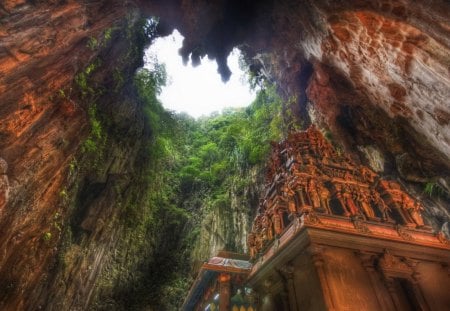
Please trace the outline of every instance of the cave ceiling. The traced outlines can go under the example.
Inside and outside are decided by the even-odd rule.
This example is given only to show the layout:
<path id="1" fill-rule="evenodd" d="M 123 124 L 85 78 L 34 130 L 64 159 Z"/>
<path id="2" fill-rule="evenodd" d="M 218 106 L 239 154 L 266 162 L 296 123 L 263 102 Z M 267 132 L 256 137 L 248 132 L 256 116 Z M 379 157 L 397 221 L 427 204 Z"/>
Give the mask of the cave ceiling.
<path id="1" fill-rule="evenodd" d="M 228 80 L 231 74 L 225 59 L 234 47 L 240 47 L 252 69 L 260 72 L 276 83 L 286 98 L 294 98 L 293 112 L 303 122 L 309 123 L 313 111 L 315 121 L 323 123 L 349 148 L 359 145 L 374 145 L 402 171 L 403 176 L 418 180 L 448 171 L 450 164 L 450 81 L 449 68 L 450 64 L 449 1 L 437 0 L 424 2 L 412 1 L 318 1 L 266 0 L 262 1 L 236 0 L 198 1 L 186 0 L 158 1 L 138 0 L 128 2 L 108 1 L 93 2 L 65 1 L 7 1 L 1 6 L 2 32 L 2 47 L 1 68 L 5 74 L 0 80 L 5 99 L 0 111 L 7 120 L 19 98 L 32 97 L 36 88 L 42 93 L 67 84 L 83 61 L 90 58 L 85 52 L 77 55 L 82 39 L 94 36 L 137 8 L 147 16 L 157 16 L 160 20 L 158 31 L 162 37 L 176 28 L 185 38 L 180 53 L 184 61 L 197 65 L 203 56 L 215 59 L 223 81 Z M 57 76 L 49 77 L 42 71 L 61 72 Z M 43 85 L 51 79 L 53 85 Z M 7 130 L 1 134 L 7 138 Z M 25 81 L 24 73 L 30 76 Z M 26 38 L 34 38 L 25 43 Z"/>
<path id="2" fill-rule="evenodd" d="M 180 53 L 186 63 L 190 59 L 195 66 L 204 55 L 217 60 L 219 72 L 225 82 L 231 74 L 226 63 L 226 57 L 234 47 L 239 46 L 250 62 L 252 68 L 258 70 L 271 80 L 276 82 L 286 97 L 295 96 L 296 102 L 291 108 L 302 120 L 310 120 L 307 105 L 316 112 L 316 121 L 321 122 L 334 132 L 351 149 L 358 145 L 377 145 L 404 177 L 417 181 L 448 171 L 450 159 L 450 69 L 449 3 L 445 1 L 284 1 L 142 1 L 138 3 L 146 14 L 160 16 L 161 34 L 167 34 L 176 27 L 185 37 Z"/>

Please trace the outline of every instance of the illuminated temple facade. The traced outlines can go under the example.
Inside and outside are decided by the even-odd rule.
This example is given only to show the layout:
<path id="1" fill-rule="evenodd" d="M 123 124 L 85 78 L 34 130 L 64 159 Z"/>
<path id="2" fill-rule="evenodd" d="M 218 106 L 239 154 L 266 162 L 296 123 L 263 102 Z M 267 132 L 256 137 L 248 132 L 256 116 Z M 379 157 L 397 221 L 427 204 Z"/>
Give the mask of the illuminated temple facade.
<path id="1" fill-rule="evenodd" d="M 434 234 L 424 221 L 421 214 L 423 208 L 420 203 L 405 192 L 397 181 L 384 179 L 367 167 L 357 164 L 344 154 L 336 150 L 313 125 L 307 131 L 290 134 L 286 140 L 274 145 L 267 173 L 266 183 L 248 239 L 249 262 L 241 258 L 239 270 L 205 264 L 205 269 L 215 275 L 208 281 L 217 288 L 198 286 L 204 278 L 201 273 L 184 305 L 184 310 L 212 310 L 215 298 L 222 301 L 222 310 L 398 310 L 450 310 L 450 244 L 442 233 Z M 242 309 L 233 309 L 231 298 L 238 294 L 247 302 Z M 223 295 L 219 293 L 222 280 L 232 280 Z M 207 297 L 205 287 L 211 291 Z M 196 289 L 197 297 L 191 295 Z"/>

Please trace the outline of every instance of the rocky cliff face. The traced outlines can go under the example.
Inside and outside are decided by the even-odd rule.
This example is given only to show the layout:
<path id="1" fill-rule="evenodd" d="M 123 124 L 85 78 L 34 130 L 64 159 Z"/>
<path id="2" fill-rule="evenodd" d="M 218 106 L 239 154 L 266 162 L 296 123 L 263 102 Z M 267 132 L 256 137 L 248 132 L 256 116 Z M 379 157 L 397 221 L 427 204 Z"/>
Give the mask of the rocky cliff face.
<path id="1" fill-rule="evenodd" d="M 263 168 L 259 166 L 255 166 L 249 169 L 243 170 L 237 177 L 249 179 L 249 183 L 244 186 L 234 182 L 230 187 L 226 204 L 204 205 L 201 208 L 199 213 L 200 219 L 198 226 L 200 230 L 198 239 L 194 246 L 192 253 L 192 258 L 195 268 L 209 258 L 215 256 L 221 250 L 227 250 L 242 253 L 247 253 L 247 237 L 254 213 L 253 207 L 258 205 L 259 194 L 262 190 Z"/>
<path id="2" fill-rule="evenodd" d="M 130 271 L 142 264 L 142 258 L 151 258 L 152 248 L 144 226 L 128 226 L 123 218 L 140 217 L 145 206 L 146 184 L 142 177 L 148 158 L 146 151 L 149 135 L 142 111 L 142 106 L 132 85 L 134 70 L 142 64 L 143 46 L 149 40 L 144 34 L 140 13 L 120 3 L 109 2 L 41 2 L 9 1 L 1 7 L 0 87 L 2 100 L 0 111 L 0 229 L 0 310 L 31 310 L 42 309 L 85 310 L 89 304 L 104 307 L 109 301 L 98 297 L 122 289 L 119 284 L 132 283 L 139 275 Z M 124 276 L 126 270 L 131 277 Z"/>
<path id="3" fill-rule="evenodd" d="M 408 0 L 374 1 L 295 1 L 291 0 L 169 1 L 41 1 L 7 0 L 0 4 L 0 304 L 1 310 L 64 309 L 72 310 L 118 306 L 110 300 L 114 292 L 121 297 L 131 295 L 126 289 L 137 285 L 140 275 L 137 266 L 142 265 L 140 259 L 153 257 L 151 230 L 144 226 L 132 228 L 126 224 L 126 213 L 140 217 L 140 212 L 126 207 L 143 205 L 145 200 L 145 182 L 139 178 L 146 164 L 145 145 L 148 134 L 140 105 L 130 84 L 134 71 L 142 60 L 143 43 L 138 34 L 140 12 L 161 17 L 159 33 L 165 34 L 175 27 L 186 37 L 181 55 L 197 64 L 205 54 L 217 59 L 222 76 L 226 79 L 230 75 L 225 58 L 234 46 L 241 46 L 251 64 L 251 69 L 261 72 L 278 83 L 280 90 L 292 104 L 290 108 L 298 120 L 307 124 L 312 119 L 331 130 L 336 140 L 357 159 L 375 166 L 386 174 L 399 175 L 420 197 L 425 184 L 449 190 L 450 154 L 450 24 L 450 5 L 445 0 L 417 1 Z M 429 218 L 437 231 L 450 220 L 447 196 L 435 198 L 439 205 L 428 204 Z"/>

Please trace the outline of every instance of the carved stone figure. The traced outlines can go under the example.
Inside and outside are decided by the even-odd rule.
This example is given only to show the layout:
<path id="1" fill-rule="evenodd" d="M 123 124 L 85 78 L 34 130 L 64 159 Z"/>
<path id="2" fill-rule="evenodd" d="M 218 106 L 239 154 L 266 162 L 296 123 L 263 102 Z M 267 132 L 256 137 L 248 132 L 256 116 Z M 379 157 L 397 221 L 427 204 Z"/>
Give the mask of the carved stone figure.
<path id="1" fill-rule="evenodd" d="M 275 212 L 274 214 L 273 212 L 272 219 L 274 231 L 276 235 L 280 235 L 282 233 L 283 229 L 281 218 L 278 212 Z"/>
<path id="2" fill-rule="evenodd" d="M 255 247 L 257 252 L 258 252 L 262 249 L 264 245 L 264 241 L 260 234 L 255 234 Z"/>
<path id="3" fill-rule="evenodd" d="M 352 193 L 348 186 L 343 186 L 341 192 L 341 198 L 343 205 L 343 207 L 346 211 L 346 216 L 355 215 L 356 215 L 360 214 L 359 210 L 354 201 L 352 197 Z"/>
<path id="4" fill-rule="evenodd" d="M 308 186 L 307 191 L 310 199 L 311 205 L 313 208 L 314 209 L 320 209 L 321 204 L 320 203 L 320 198 L 317 189 L 316 183 L 314 179 L 312 178 L 311 178 L 308 183 Z"/>
<path id="5" fill-rule="evenodd" d="M 299 199 L 300 203 L 299 201 L 300 207 L 299 205 L 298 211 L 299 213 L 303 213 L 304 211 L 312 209 L 310 208 L 312 207 L 308 204 L 306 196 L 307 192 L 307 187 L 306 182 L 302 183 L 299 183 L 297 187 L 296 192 L 298 195 Z"/>
<path id="6" fill-rule="evenodd" d="M 362 176 L 364 182 L 365 181 L 366 181 L 370 183 L 373 183 L 375 179 L 376 175 L 373 171 L 368 168 L 364 166 L 361 166 L 360 168 L 360 172 Z"/>
<path id="7" fill-rule="evenodd" d="M 412 207 L 409 207 L 407 211 L 418 227 L 422 227 L 425 225 L 421 214 L 421 211 L 423 211 L 423 208 L 421 204 L 417 201 L 415 201 Z"/>
<path id="8" fill-rule="evenodd" d="M 389 213 L 391 210 L 381 197 L 379 193 L 376 191 L 372 191 L 371 197 L 372 201 L 379 209 L 382 215 L 382 220 L 386 221 L 391 220 L 389 216 Z"/>
<path id="9" fill-rule="evenodd" d="M 357 191 L 356 193 L 357 203 L 358 201 L 361 208 L 365 215 L 369 218 L 375 218 L 375 214 L 371 206 L 370 205 L 370 196 L 366 193 L 361 191 Z"/>
<path id="10" fill-rule="evenodd" d="M 261 220 L 262 216 L 261 214 L 257 214 L 257 215 L 254 220 L 252 228 L 252 232 L 257 233 L 259 233 L 261 230 Z"/>
<path id="11" fill-rule="evenodd" d="M 262 228 L 262 236 L 264 240 L 271 241 L 273 238 L 273 233 L 272 224 L 270 219 L 267 215 L 263 215 L 265 216 L 262 216 L 261 224 Z"/>
<path id="12" fill-rule="evenodd" d="M 417 218 L 417 213 L 414 200 L 405 193 L 403 193 L 402 192 L 400 205 L 403 211 L 403 215 L 404 215 L 407 222 L 408 223 L 416 223 L 416 222 L 414 218 Z M 423 220 L 421 222 L 423 227 Z M 415 215 L 414 217 L 412 216 Z"/>
<path id="13" fill-rule="evenodd" d="M 249 250 L 250 256 L 251 258 L 255 258 L 257 253 L 257 248 L 255 234 L 251 233 L 249 233 L 247 239 L 247 245 Z"/>
<path id="14" fill-rule="evenodd" d="M 330 198 L 330 192 L 322 183 L 318 182 L 317 185 L 317 189 L 320 199 L 321 205 L 325 210 L 327 213 L 332 214 L 332 211 L 329 204 Z"/>
<path id="15" fill-rule="evenodd" d="M 289 186 L 288 184 L 285 184 L 283 188 L 282 189 L 282 198 L 286 203 L 288 210 L 291 214 L 295 214 L 297 213 L 297 209 L 294 197 L 295 193 Z"/>

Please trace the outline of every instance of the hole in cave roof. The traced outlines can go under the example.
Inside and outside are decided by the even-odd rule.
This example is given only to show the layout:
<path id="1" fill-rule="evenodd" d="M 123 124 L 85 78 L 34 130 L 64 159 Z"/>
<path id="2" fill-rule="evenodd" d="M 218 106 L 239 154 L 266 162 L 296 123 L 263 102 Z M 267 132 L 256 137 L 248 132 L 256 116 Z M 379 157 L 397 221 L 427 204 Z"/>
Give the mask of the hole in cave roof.
<path id="1" fill-rule="evenodd" d="M 176 30 L 170 35 L 156 39 L 146 51 L 145 56 L 145 67 L 151 69 L 154 62 L 164 63 L 168 76 L 168 84 L 163 88 L 159 98 L 166 109 L 178 112 L 184 112 L 192 116 L 197 118 L 203 115 L 208 115 L 214 112 L 221 112 L 224 108 L 235 107 L 244 107 L 249 105 L 255 98 L 255 92 L 250 90 L 246 73 L 240 69 L 239 64 L 240 51 L 236 47 L 228 57 L 228 64 L 233 74 L 227 83 L 222 82 L 220 75 L 217 70 L 217 66 L 216 62 L 205 57 L 201 59 L 201 63 L 194 67 L 190 64 L 184 65 L 179 50 L 182 44 L 183 38 L 179 32 Z"/>

